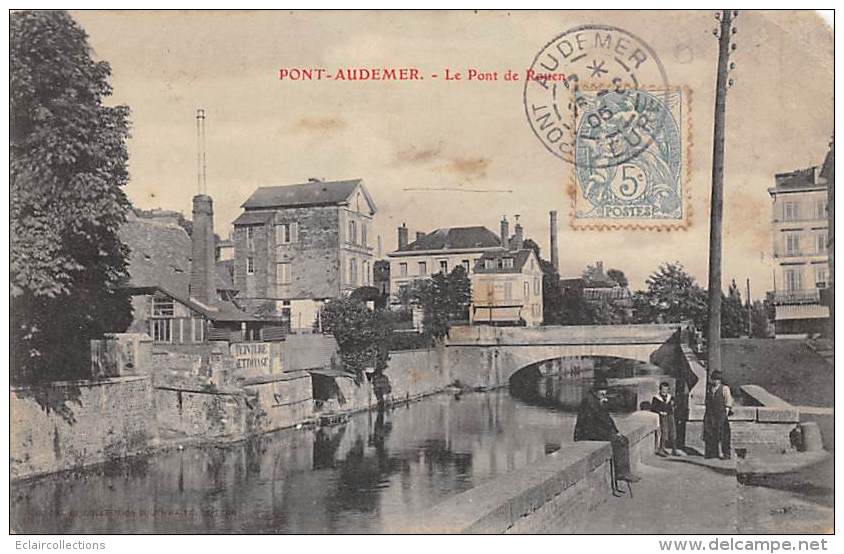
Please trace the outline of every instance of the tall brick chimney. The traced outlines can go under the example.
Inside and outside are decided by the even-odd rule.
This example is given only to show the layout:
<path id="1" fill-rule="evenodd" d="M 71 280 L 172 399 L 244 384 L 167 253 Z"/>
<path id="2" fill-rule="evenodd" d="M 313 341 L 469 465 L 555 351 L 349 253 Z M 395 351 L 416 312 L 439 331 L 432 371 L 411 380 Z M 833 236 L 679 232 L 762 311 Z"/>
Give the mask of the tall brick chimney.
<path id="1" fill-rule="evenodd" d="M 512 242 L 510 246 L 512 250 L 521 250 L 523 247 L 524 238 L 523 235 L 523 228 L 519 221 L 519 215 L 515 215 L 515 219 L 514 234 Z"/>
<path id="2" fill-rule="evenodd" d="M 408 244 L 408 229 L 405 223 L 401 223 L 403 224 L 398 228 L 398 249 L 402 250 L 406 248 Z"/>
<path id="3" fill-rule="evenodd" d="M 558 241 L 557 218 L 557 214 L 556 210 L 552 210 L 549 212 L 550 218 L 550 253 L 551 263 L 555 271 L 559 272 L 559 262 Z"/>
<path id="4" fill-rule="evenodd" d="M 509 249 L 509 224 L 507 220 L 506 215 L 502 217 L 500 224 L 500 243 L 503 248 Z"/>
<path id="5" fill-rule="evenodd" d="M 213 221 L 213 202 L 211 196 L 200 194 L 193 197 L 192 224 L 192 250 L 190 284 L 190 296 L 205 304 L 209 304 L 216 299 L 216 289 L 214 277 L 215 267 L 215 245 Z"/>

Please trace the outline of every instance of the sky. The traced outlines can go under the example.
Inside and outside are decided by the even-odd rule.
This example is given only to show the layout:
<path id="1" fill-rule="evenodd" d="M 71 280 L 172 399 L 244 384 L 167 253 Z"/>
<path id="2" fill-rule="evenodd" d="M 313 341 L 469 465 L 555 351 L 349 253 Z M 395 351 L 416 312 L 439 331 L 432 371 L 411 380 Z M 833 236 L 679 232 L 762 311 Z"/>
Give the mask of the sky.
<path id="1" fill-rule="evenodd" d="M 712 131 L 717 45 L 713 12 L 313 12 L 83 12 L 71 12 L 89 36 L 95 59 L 111 63 L 113 94 L 107 103 L 128 105 L 131 110 L 130 181 L 125 190 L 136 207 L 175 209 L 190 215 L 192 197 L 197 193 L 195 109 L 206 109 L 207 188 L 214 200 L 216 232 L 225 236 L 247 197 L 259 186 L 293 184 L 315 177 L 330 180 L 361 178 L 376 202 L 375 233 L 383 237 L 384 253 L 396 248 L 396 227 L 405 221 L 412 233 L 450 226 L 484 225 L 496 232 L 502 215 L 519 215 L 527 236 L 537 241 L 548 257 L 549 209 L 559 211 L 560 274 L 564 277 L 578 276 L 586 265 L 602 259 L 605 267 L 622 269 L 637 290 L 660 263 L 679 261 L 705 286 L 707 279 L 709 192 L 711 184 Z M 569 197 L 564 194 L 573 166 L 550 154 L 533 134 L 525 115 L 522 84 L 500 80 L 508 67 L 523 73 L 546 43 L 569 28 L 590 23 L 621 27 L 646 41 L 664 65 L 670 84 L 689 90 L 691 224 L 681 231 L 571 229 Z M 727 98 L 723 274 L 725 287 L 733 277 L 743 286 L 749 277 L 754 299 L 772 288 L 771 188 L 775 173 L 822 164 L 833 130 L 833 31 L 813 12 L 742 12 L 737 19 L 734 81 Z M 416 67 L 424 74 L 474 70 L 500 72 L 496 82 L 426 80 L 398 82 L 279 81 L 279 68 Z"/>

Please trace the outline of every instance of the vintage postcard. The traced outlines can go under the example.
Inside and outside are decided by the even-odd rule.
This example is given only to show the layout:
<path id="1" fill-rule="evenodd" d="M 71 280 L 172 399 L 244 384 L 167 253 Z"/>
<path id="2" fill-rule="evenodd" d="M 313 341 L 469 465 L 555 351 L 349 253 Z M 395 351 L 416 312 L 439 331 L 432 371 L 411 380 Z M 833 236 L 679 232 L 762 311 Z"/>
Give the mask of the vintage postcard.
<path id="1" fill-rule="evenodd" d="M 822 11 L 707 10 L 703 11 L 298 11 L 17 10 L 9 12 L 10 84 L 10 529 L 23 549 L 106 549 L 118 542 L 38 535 L 295 534 L 537 534 L 654 535 L 649 551 L 698 547 L 656 540 L 674 534 L 718 536 L 699 549 L 750 550 L 743 538 L 764 533 L 781 550 L 824 550 L 834 527 L 834 16 Z"/>

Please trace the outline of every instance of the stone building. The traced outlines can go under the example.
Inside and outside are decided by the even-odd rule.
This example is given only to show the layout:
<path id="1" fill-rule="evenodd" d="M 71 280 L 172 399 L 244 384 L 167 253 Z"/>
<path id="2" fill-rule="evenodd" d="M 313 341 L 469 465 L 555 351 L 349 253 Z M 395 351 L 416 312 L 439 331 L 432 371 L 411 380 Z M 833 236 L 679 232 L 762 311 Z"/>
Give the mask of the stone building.
<path id="1" fill-rule="evenodd" d="M 398 229 L 398 249 L 388 254 L 390 265 L 389 271 L 391 302 L 396 304 L 402 293 L 414 280 L 428 278 L 439 272 L 448 273 L 458 265 L 462 265 L 470 277 L 476 264 L 484 253 L 508 250 L 502 245 L 508 241 L 508 224 L 505 218 L 502 222 L 503 235 L 499 236 L 483 226 L 440 228 L 429 233 L 417 232 L 414 242 L 408 242 L 408 229 L 404 223 Z"/>
<path id="2" fill-rule="evenodd" d="M 543 294 L 542 281 L 543 273 L 537 257 L 532 249 L 502 250 L 484 253 L 475 265 L 471 279 L 472 285 L 472 304 L 470 308 L 470 322 L 474 324 L 538 326 L 543 322 Z"/>
<path id="3" fill-rule="evenodd" d="M 603 262 L 598 260 L 594 266 L 589 266 L 581 277 L 560 279 L 560 283 L 564 292 L 581 295 L 586 302 L 595 305 L 607 304 L 632 311 L 632 295 L 628 286 L 624 286 L 608 276 L 604 270 Z"/>
<path id="4" fill-rule="evenodd" d="M 233 342 L 259 339 L 264 329 L 278 327 L 278 322 L 264 320 L 246 312 L 231 300 L 236 294 L 225 270 L 215 262 L 212 200 L 207 195 L 194 196 L 192 236 L 173 218 L 164 218 L 148 214 L 141 217 L 133 213 L 120 230 L 120 238 L 129 248 L 128 270 L 129 280 L 125 285 L 132 293 L 133 320 L 127 332 L 148 334 L 157 346 L 204 344 L 214 340 Z"/>
<path id="5" fill-rule="evenodd" d="M 244 211 L 234 222 L 234 285 L 238 291 L 238 301 L 251 308 L 277 313 L 290 320 L 293 331 L 309 331 L 319 326 L 318 315 L 320 307 L 326 300 L 342 296 L 361 286 L 372 286 L 373 245 L 373 218 L 377 209 L 361 179 L 330 182 L 312 179 L 306 183 L 283 186 L 259 187 L 242 205 Z"/>
<path id="6" fill-rule="evenodd" d="M 804 335 L 824 332 L 829 316 L 829 307 L 821 300 L 830 284 L 829 251 L 828 188 L 833 186 L 833 155 L 831 149 L 824 163 L 820 168 L 816 166 L 775 175 L 775 185 L 767 190 L 773 199 L 772 219 L 774 274 L 774 290 L 768 295 L 775 307 L 775 329 L 777 335 Z"/>

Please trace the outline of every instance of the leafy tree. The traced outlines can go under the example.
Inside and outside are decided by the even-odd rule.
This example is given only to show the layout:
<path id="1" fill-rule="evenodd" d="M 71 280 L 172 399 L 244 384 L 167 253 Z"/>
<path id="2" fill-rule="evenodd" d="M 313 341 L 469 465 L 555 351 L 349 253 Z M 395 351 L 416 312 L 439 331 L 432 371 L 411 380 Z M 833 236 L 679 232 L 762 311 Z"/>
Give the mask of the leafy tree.
<path id="1" fill-rule="evenodd" d="M 721 336 L 727 338 L 737 338 L 747 333 L 748 325 L 748 316 L 746 307 L 742 304 L 741 294 L 735 280 L 733 279 L 728 289 L 727 295 L 722 295 L 721 316 Z"/>
<path id="2" fill-rule="evenodd" d="M 332 334 L 337 342 L 345 371 L 355 375 L 357 381 L 361 383 L 366 367 L 373 367 L 378 374 L 387 367 L 390 340 L 394 327 L 392 315 L 388 310 L 371 310 L 361 301 L 350 297 L 330 300 L 323 308 L 322 319 L 324 331 Z"/>
<path id="3" fill-rule="evenodd" d="M 41 12 L 21 11 L 10 15 L 10 275 L 12 363 L 11 374 L 13 382 L 79 376 L 88 371 L 88 340 L 109 331 L 121 331 L 128 326 L 132 314 L 129 296 L 118 287 L 126 276 L 126 249 L 117 236 L 130 205 L 122 189 L 128 178 L 127 167 L 128 107 L 104 105 L 104 101 L 111 93 L 109 64 L 93 61 L 85 33 L 66 12 L 50 11 Z"/>
<path id="4" fill-rule="evenodd" d="M 707 314 L 708 312 L 706 291 L 698 285 L 693 277 L 687 273 L 680 262 L 662 264 L 646 281 L 647 290 L 638 292 L 634 297 L 633 307 L 635 320 L 640 323 L 655 323 L 659 322 L 672 323 L 691 320 L 698 329 L 706 329 Z"/>
<path id="5" fill-rule="evenodd" d="M 758 300 L 752 303 L 750 321 L 752 338 L 771 338 L 773 335 L 771 331 L 770 320 L 768 309 L 764 302 Z"/>
<path id="6" fill-rule="evenodd" d="M 607 277 L 614 281 L 621 287 L 629 287 L 629 282 L 624 272 L 618 269 L 609 269 L 606 273 Z"/>
<path id="7" fill-rule="evenodd" d="M 451 319 L 466 319 L 468 306 L 471 301 L 471 284 L 463 266 L 456 266 L 448 276 L 441 272 L 434 274 L 431 278 L 416 281 L 411 293 L 415 302 L 423 309 L 423 332 L 432 337 L 440 339 L 448 335 Z"/>

